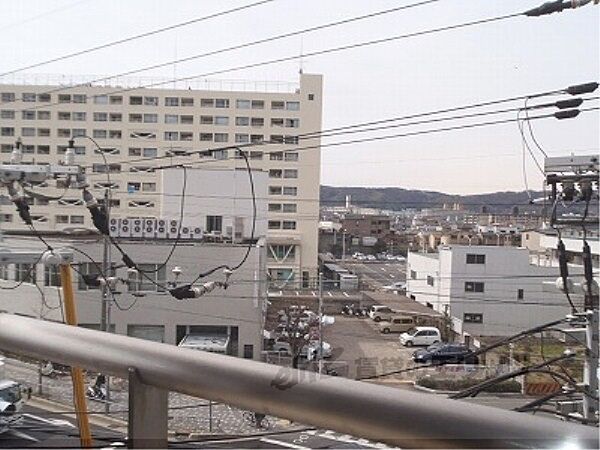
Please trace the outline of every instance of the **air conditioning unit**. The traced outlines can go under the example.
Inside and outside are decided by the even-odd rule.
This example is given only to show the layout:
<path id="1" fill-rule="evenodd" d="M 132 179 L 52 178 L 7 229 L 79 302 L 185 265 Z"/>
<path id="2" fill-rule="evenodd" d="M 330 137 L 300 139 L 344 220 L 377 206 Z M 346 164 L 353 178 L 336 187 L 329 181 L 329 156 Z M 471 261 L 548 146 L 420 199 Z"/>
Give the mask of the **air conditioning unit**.
<path id="1" fill-rule="evenodd" d="M 132 220 L 124 218 L 126 219 L 120 219 L 119 222 L 119 227 L 118 236 L 121 237 L 131 237 L 131 221 Z"/>
<path id="2" fill-rule="evenodd" d="M 195 240 L 201 240 L 203 237 L 203 231 L 201 227 L 192 227 L 191 230 L 191 238 Z"/>
<path id="3" fill-rule="evenodd" d="M 156 231 L 156 238 L 159 239 L 167 239 L 168 235 L 168 228 L 167 221 L 163 220 L 157 220 Z"/>
<path id="4" fill-rule="evenodd" d="M 139 218 L 134 218 L 136 219 L 131 219 L 131 237 L 138 238 L 142 238 L 143 236 L 143 232 L 144 226 L 143 220 Z"/>
<path id="5" fill-rule="evenodd" d="M 148 218 L 143 220 L 143 237 L 148 238 L 152 238 L 153 240 L 156 236 L 156 224 L 157 222 L 155 218 Z"/>
<path id="6" fill-rule="evenodd" d="M 157 227 L 165 227 L 165 230 L 168 224 L 168 221 L 165 219 L 157 219 Z"/>
<path id="7" fill-rule="evenodd" d="M 109 221 L 109 235 L 112 237 L 119 237 L 120 235 L 120 219 L 115 218 L 111 218 Z"/>
<path id="8" fill-rule="evenodd" d="M 180 239 L 191 239 L 192 237 L 192 228 L 188 226 L 182 226 L 181 229 Z"/>
<path id="9" fill-rule="evenodd" d="M 179 229 L 179 222 L 180 221 L 172 219 L 174 220 L 168 220 L 167 229 L 167 237 L 170 239 L 176 239 L 178 235 Z"/>

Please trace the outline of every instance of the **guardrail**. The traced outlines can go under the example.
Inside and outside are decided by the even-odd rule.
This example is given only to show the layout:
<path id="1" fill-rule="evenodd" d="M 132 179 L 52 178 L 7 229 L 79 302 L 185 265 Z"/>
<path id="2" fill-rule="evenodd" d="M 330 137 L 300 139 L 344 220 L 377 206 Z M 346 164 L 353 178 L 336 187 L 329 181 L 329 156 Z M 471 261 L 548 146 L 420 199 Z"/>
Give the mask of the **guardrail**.
<path id="1" fill-rule="evenodd" d="M 528 447 L 561 447 L 568 445 L 598 448 L 597 429 L 445 398 L 346 379 L 279 367 L 249 360 L 180 348 L 171 345 L 1 313 L 0 318 L 0 349 L 27 356 L 79 367 L 129 379 L 129 439 L 132 446 L 163 447 L 167 446 L 167 391 L 174 391 L 315 426 L 401 447 L 499 447 L 503 448 Z"/>

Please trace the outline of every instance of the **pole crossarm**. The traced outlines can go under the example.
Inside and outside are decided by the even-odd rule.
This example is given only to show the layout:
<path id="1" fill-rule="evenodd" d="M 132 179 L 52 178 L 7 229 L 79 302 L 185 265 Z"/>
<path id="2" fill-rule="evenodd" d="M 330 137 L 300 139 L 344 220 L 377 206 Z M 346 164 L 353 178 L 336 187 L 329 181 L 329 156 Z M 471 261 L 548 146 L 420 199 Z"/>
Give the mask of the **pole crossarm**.
<path id="1" fill-rule="evenodd" d="M 0 348 L 31 357 L 47 359 L 128 379 L 131 367 L 137 371 L 140 381 L 146 385 L 229 404 L 247 410 L 260 412 L 397 446 L 410 447 L 482 447 L 499 446 L 503 448 L 526 447 L 558 447 L 568 444 L 598 448 L 597 429 L 465 402 L 368 383 L 275 366 L 259 362 L 181 348 L 134 338 L 0 313 Z"/>

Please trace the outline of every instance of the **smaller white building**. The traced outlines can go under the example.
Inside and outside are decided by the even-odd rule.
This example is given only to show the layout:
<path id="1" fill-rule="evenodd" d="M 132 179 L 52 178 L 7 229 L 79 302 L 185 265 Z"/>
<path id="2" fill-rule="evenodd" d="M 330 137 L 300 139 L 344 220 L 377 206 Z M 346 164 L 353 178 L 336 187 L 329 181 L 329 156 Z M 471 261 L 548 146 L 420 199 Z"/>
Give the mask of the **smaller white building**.
<path id="1" fill-rule="evenodd" d="M 559 268 L 530 264 L 529 250 L 523 248 L 496 246 L 457 246 L 440 246 L 437 253 L 409 253 L 407 267 L 407 296 L 439 312 L 450 316 L 453 330 L 464 340 L 469 336 L 506 336 L 563 317 L 571 311 L 565 295 L 555 288 L 554 283 L 559 275 Z M 576 280 L 583 272 L 582 266 L 570 266 L 570 274 Z M 574 292 L 571 296 L 576 304 L 582 305 L 583 296 Z"/>

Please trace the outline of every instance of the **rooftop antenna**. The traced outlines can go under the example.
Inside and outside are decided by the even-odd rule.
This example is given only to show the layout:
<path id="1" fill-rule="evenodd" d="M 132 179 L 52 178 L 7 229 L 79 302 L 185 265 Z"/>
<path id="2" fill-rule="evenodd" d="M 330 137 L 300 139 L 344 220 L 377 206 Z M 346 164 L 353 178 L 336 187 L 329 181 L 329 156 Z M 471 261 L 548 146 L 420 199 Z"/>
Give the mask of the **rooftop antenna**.
<path id="1" fill-rule="evenodd" d="M 299 74 L 303 74 L 303 36 L 301 36 L 300 48 L 299 67 Z"/>

